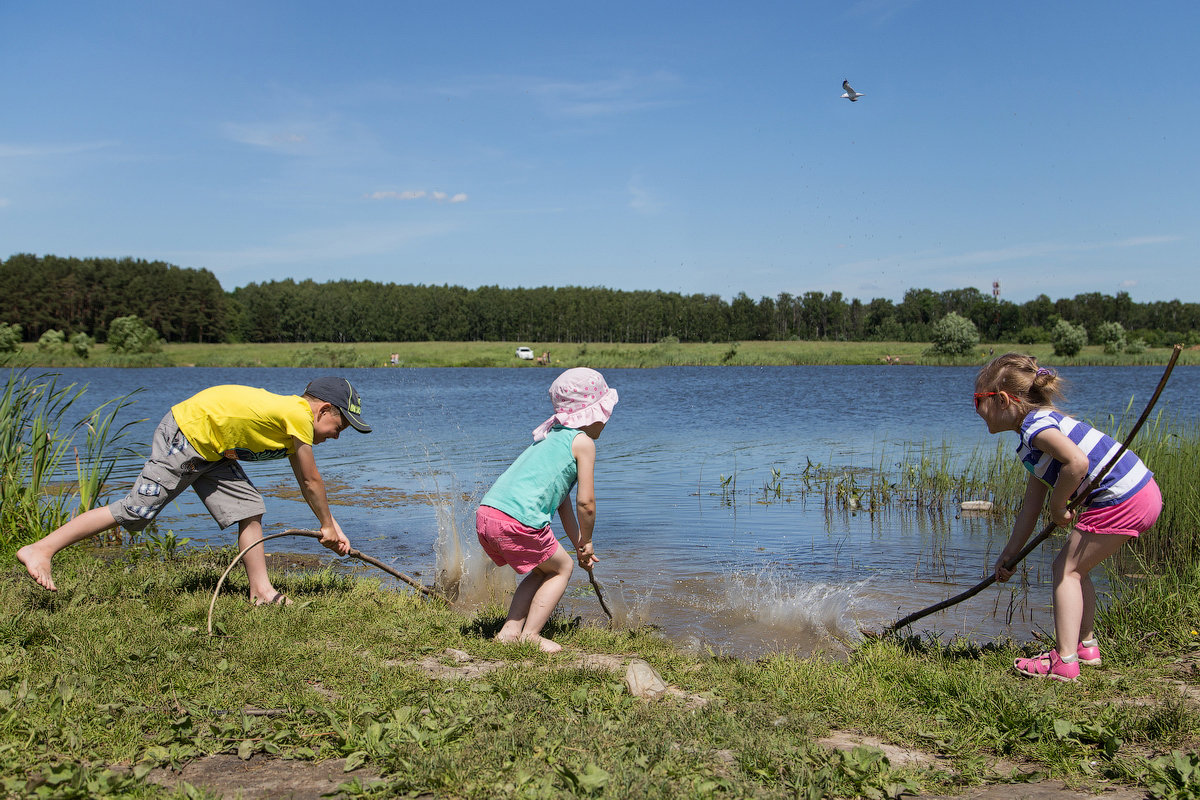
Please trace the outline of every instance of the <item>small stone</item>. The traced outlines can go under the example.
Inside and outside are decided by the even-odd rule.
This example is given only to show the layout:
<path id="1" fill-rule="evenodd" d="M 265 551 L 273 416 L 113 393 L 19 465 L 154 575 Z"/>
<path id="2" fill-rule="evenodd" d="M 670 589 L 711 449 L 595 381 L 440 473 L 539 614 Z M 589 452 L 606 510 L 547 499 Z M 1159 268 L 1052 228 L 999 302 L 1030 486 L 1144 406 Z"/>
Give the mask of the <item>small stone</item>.
<path id="1" fill-rule="evenodd" d="M 659 674 L 646 661 L 639 659 L 632 659 L 627 668 L 625 678 L 627 686 L 633 696 L 645 699 L 657 699 L 667 692 L 668 687 Z"/>

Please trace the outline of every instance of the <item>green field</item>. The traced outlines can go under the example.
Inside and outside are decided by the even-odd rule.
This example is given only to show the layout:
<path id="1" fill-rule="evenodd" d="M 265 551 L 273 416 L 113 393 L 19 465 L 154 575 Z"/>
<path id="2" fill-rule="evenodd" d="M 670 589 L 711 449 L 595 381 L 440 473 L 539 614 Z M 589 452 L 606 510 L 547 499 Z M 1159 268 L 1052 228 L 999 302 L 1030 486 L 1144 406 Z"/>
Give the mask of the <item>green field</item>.
<path id="1" fill-rule="evenodd" d="M 550 353 L 550 367 L 639 368 L 670 366 L 867 365 L 907 364 L 971 366 L 984 363 L 990 356 L 1012 350 L 1031 353 L 1043 363 L 1061 365 L 1163 365 L 1170 358 L 1170 348 L 1152 348 L 1140 354 L 1104 354 L 1102 346 L 1088 346 L 1075 358 L 1056 358 L 1050 345 L 999 344 L 978 347 L 972 356 L 952 358 L 925 355 L 928 344 L 903 342 L 748 341 L 744 342 L 627 344 L 623 343 L 474 342 L 193 344 L 167 344 L 160 354 L 126 356 L 109 353 L 105 345 L 97 345 L 86 360 L 67 350 L 41 351 L 32 343 L 7 358 L 7 366 L 59 367 L 182 366 L 217 367 L 387 367 L 394 352 L 401 367 L 502 367 L 541 368 L 533 361 L 520 360 L 515 354 L 517 346 L 528 346 L 537 354 Z M 1200 347 L 1183 351 L 1179 364 L 1200 364 Z"/>

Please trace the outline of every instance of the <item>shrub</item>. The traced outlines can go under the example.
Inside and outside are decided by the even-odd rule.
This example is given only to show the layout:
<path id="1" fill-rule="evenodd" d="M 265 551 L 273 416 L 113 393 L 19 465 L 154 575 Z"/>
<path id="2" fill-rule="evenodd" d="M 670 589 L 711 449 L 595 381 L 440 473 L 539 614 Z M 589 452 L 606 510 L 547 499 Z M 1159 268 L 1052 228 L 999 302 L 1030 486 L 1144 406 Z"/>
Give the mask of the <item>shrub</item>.
<path id="1" fill-rule="evenodd" d="M 37 344 L 39 351 L 46 351 L 61 348 L 65 343 L 65 336 L 63 332 L 58 330 L 51 329 L 44 332 L 39 338 Z"/>
<path id="2" fill-rule="evenodd" d="M 89 358 L 91 348 L 94 344 L 94 340 L 87 334 L 82 332 L 77 332 L 70 337 L 69 342 L 72 349 L 76 355 L 83 359 Z"/>
<path id="3" fill-rule="evenodd" d="M 1126 348 L 1126 332 L 1122 325 L 1118 322 L 1113 321 L 1101 323 L 1097 329 L 1097 340 L 1103 345 L 1106 354 L 1115 354 L 1120 352 Z"/>
<path id="4" fill-rule="evenodd" d="M 0 323 L 0 352 L 16 352 L 20 350 L 22 339 L 22 327 L 18 324 Z"/>
<path id="5" fill-rule="evenodd" d="M 112 352 L 128 354 L 155 353 L 162 351 L 162 343 L 156 331 L 135 315 L 115 318 L 111 323 L 108 332 L 108 343 Z"/>
<path id="6" fill-rule="evenodd" d="M 1055 325 L 1051 332 L 1051 341 L 1055 356 L 1075 357 L 1088 342 L 1086 329 L 1082 326 L 1074 325 L 1061 318 Z"/>
<path id="7" fill-rule="evenodd" d="M 1146 349 L 1146 340 L 1138 338 L 1127 343 L 1125 347 L 1125 353 L 1137 355 L 1144 353 Z"/>
<path id="8" fill-rule="evenodd" d="M 1015 338 L 1018 343 L 1027 345 L 1041 343 L 1048 341 L 1048 337 L 1046 332 L 1041 326 L 1026 326 L 1019 330 Z"/>
<path id="9" fill-rule="evenodd" d="M 975 325 L 972 321 L 953 312 L 951 312 L 931 326 L 931 336 L 932 346 L 929 352 L 940 355 L 964 355 L 970 353 L 979 342 L 979 335 Z"/>

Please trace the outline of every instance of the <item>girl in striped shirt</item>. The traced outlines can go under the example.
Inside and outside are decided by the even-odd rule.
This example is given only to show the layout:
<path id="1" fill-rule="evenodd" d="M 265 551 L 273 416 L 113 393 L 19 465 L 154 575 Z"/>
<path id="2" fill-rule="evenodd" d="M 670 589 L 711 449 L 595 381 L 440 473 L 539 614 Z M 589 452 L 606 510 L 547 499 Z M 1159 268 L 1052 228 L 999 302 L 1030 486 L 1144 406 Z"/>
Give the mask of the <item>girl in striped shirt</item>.
<path id="1" fill-rule="evenodd" d="M 1105 476 L 1098 488 L 1074 511 L 1066 508 L 1073 497 L 1087 486 L 1121 447 L 1111 437 L 1058 411 L 1054 402 L 1062 400 L 1062 380 L 1051 370 L 1039 366 L 1032 356 L 1010 353 L 995 359 L 982 368 L 975 383 L 974 406 L 992 434 L 1014 430 L 1020 438 L 1017 454 L 1029 475 L 1025 496 L 1008 542 L 995 563 L 995 579 L 1005 583 L 1014 573 L 1002 565 L 1019 552 L 1031 534 L 1048 497 L 1051 520 L 1068 531 L 1067 541 L 1053 563 L 1056 648 L 1031 658 L 1016 659 L 1013 666 L 1021 675 L 1073 682 L 1080 674 L 1080 664 L 1099 665 L 1100 655 L 1093 628 L 1097 597 L 1088 573 L 1120 548 L 1125 541 L 1149 529 L 1162 509 L 1162 497 L 1150 471 L 1134 453 L 1127 450 Z"/>

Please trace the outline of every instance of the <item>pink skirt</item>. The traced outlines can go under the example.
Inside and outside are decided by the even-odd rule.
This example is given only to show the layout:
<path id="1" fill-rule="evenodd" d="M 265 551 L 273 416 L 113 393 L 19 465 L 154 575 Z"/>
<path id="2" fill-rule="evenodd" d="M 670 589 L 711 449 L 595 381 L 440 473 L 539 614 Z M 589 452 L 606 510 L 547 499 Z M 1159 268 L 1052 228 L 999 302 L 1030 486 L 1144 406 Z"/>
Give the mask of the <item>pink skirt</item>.
<path id="1" fill-rule="evenodd" d="M 1152 477 L 1149 482 L 1133 496 L 1116 505 L 1084 510 L 1079 515 L 1074 526 L 1078 530 L 1091 533 L 1124 535 L 1134 537 L 1147 530 L 1154 524 L 1162 510 L 1162 498 L 1160 490 Z"/>

